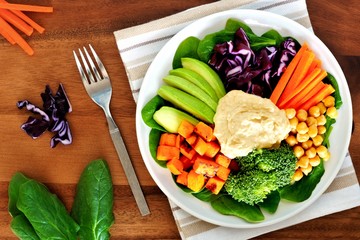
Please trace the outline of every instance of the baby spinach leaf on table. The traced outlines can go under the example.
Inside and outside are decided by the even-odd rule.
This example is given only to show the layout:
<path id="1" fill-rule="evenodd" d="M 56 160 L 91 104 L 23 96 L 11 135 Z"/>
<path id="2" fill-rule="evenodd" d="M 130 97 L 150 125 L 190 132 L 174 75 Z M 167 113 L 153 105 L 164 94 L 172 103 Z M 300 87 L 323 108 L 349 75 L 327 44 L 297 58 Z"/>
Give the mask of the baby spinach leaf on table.
<path id="1" fill-rule="evenodd" d="M 197 53 L 197 49 L 200 41 L 201 40 L 195 37 L 191 36 L 187 38 L 180 43 L 176 51 L 174 56 L 172 65 L 173 69 L 180 68 L 182 67 L 181 58 L 187 57 L 192 58 L 199 59 L 199 57 Z"/>
<path id="2" fill-rule="evenodd" d="M 158 130 L 153 128 L 153 129 L 150 130 L 149 137 L 149 148 L 151 155 L 157 164 L 162 167 L 166 168 L 166 161 L 161 161 L 157 159 L 157 149 L 160 139 L 162 133 L 163 132 Z"/>
<path id="3" fill-rule="evenodd" d="M 71 212 L 71 216 L 77 221 L 80 226 L 80 229 L 78 235 L 80 239 L 88 240 L 97 239 L 109 239 L 110 237 L 109 229 L 114 222 L 113 209 L 113 186 L 110 171 L 106 161 L 99 159 L 100 160 L 95 160 L 89 163 L 83 171 L 80 177 L 75 198 Z"/>
<path id="4" fill-rule="evenodd" d="M 265 219 L 263 214 L 257 205 L 253 206 L 252 206 L 245 203 L 234 200 L 231 196 L 227 195 L 223 195 L 211 202 L 211 206 L 217 211 L 222 214 L 227 215 L 231 215 L 236 216 L 245 220 L 249 222 L 259 222 L 264 220 Z"/>
<path id="5" fill-rule="evenodd" d="M 303 178 L 297 182 L 291 185 L 286 186 L 283 188 L 279 190 L 281 198 L 291 201 L 296 202 L 301 202 L 307 200 L 311 195 L 316 186 L 320 181 L 325 171 L 323 161 L 321 161 L 321 163 L 316 167 L 313 170 L 308 176 Z"/>
<path id="6" fill-rule="evenodd" d="M 263 202 L 258 203 L 259 207 L 260 207 L 270 213 L 275 213 L 277 209 L 281 199 L 280 197 L 280 193 L 276 190 L 277 191 L 272 191 L 266 198 Z"/>
<path id="7" fill-rule="evenodd" d="M 26 177 L 26 176 L 19 172 L 18 172 L 14 174 L 9 184 L 8 191 L 9 200 L 8 207 L 9 212 L 12 217 L 14 217 L 22 213 L 17 207 L 16 205 L 18 200 L 20 186 L 24 183 L 30 180 L 30 179 Z"/>
<path id="8" fill-rule="evenodd" d="M 158 95 L 157 95 L 151 99 L 143 108 L 141 112 L 142 118 L 145 124 L 151 128 L 156 129 L 157 129 L 164 132 L 166 130 L 156 122 L 153 118 L 154 113 L 158 110 L 163 106 L 167 104 L 166 103 L 165 100 Z"/>
<path id="9" fill-rule="evenodd" d="M 12 220 L 10 224 L 11 229 L 16 236 L 20 239 L 25 240 L 40 240 L 34 229 L 30 223 L 27 219 L 23 214 L 21 214 L 16 216 L 12 219 Z"/>
<path id="10" fill-rule="evenodd" d="M 33 227 L 40 239 L 77 239 L 77 232 L 79 229 L 79 225 L 71 218 L 62 202 L 57 197 L 55 194 L 50 193 L 46 186 L 34 180 L 29 180 L 20 186 L 19 194 L 17 204 L 18 209 L 22 211 Z"/>

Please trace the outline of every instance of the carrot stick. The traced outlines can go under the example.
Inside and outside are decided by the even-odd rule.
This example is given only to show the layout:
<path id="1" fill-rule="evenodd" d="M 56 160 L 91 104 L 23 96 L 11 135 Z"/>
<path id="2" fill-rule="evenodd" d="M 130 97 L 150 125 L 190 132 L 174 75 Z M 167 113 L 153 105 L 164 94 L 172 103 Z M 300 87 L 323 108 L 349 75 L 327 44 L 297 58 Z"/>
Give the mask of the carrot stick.
<path id="1" fill-rule="evenodd" d="M 272 93 L 270 97 L 270 100 L 276 105 L 278 101 L 292 75 L 302 56 L 304 52 L 308 49 L 308 46 L 305 42 L 301 47 L 288 66 L 285 71 L 282 75 L 280 79 Z"/>
<path id="2" fill-rule="evenodd" d="M 321 64 L 321 60 L 320 60 L 316 58 L 315 58 L 309 68 L 307 75 L 311 73 L 315 68 L 320 68 Z"/>
<path id="3" fill-rule="evenodd" d="M 7 23 L 4 19 L 0 17 L 0 28 L 1 28 L 8 33 L 11 38 L 28 54 L 31 55 L 33 55 L 34 51 L 33 50 L 27 42 Z"/>
<path id="4" fill-rule="evenodd" d="M 22 12 L 18 10 L 9 10 L 20 18 L 27 23 L 37 31 L 40 33 L 43 33 L 45 30 L 45 28 L 44 28 L 38 24 Z M 8 3 L 4 0 L 0 0 L 0 3 Z"/>
<path id="5" fill-rule="evenodd" d="M 33 28 L 9 10 L 4 9 L 0 9 L 0 15 L 3 19 L 17 28 L 28 36 L 30 36 L 33 32 Z"/>
<path id="6" fill-rule="evenodd" d="M 325 98 L 334 92 L 335 92 L 335 89 L 329 84 L 325 84 L 325 86 L 312 98 L 311 98 L 298 108 L 301 109 L 303 109 L 307 111 L 310 107 L 314 106 L 324 99 Z"/>
<path id="7" fill-rule="evenodd" d="M 16 43 L 12 37 L 2 28 L 0 28 L 0 33 L 7 41 L 13 45 L 17 44 Z"/>
<path id="8" fill-rule="evenodd" d="M 282 109 L 293 108 L 297 109 L 297 107 L 301 105 L 305 102 L 312 97 L 317 94 L 317 92 L 321 90 L 321 89 L 325 84 L 321 81 L 313 87 L 312 88 L 309 86 L 305 87 L 301 92 L 285 104 L 284 105 L 282 108 Z"/>
<path id="9" fill-rule="evenodd" d="M 308 89 L 312 89 L 314 87 L 327 76 L 327 72 L 324 70 L 319 69 L 321 68 L 315 68 L 312 73 L 311 73 L 305 77 L 303 81 L 299 84 L 299 86 L 295 88 L 292 92 L 288 93 L 288 95 L 282 94 L 280 99 L 277 105 L 281 108 L 288 102 L 297 95 L 300 94 L 301 91 L 307 87 Z"/>
<path id="10" fill-rule="evenodd" d="M 36 12 L 40 12 L 49 13 L 53 12 L 53 7 L 42 6 L 32 5 L 19 4 L 7 3 L 0 3 L 0 8 L 12 10 L 27 11 Z"/>

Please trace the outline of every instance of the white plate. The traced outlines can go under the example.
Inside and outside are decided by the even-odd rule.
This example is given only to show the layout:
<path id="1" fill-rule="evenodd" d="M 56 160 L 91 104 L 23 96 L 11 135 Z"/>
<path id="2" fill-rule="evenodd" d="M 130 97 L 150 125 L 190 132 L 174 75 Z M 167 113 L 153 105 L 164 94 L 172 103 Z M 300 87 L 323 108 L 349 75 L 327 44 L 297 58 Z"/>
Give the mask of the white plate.
<path id="1" fill-rule="evenodd" d="M 164 194 L 181 208 L 196 217 L 208 222 L 222 226 L 237 228 L 253 228 L 267 226 L 285 220 L 305 210 L 312 203 L 327 189 L 337 174 L 342 164 L 346 154 L 351 136 L 352 118 L 352 107 L 350 95 L 347 83 L 344 75 L 337 61 L 329 50 L 316 36 L 301 25 L 285 17 L 267 12 L 254 10 L 229 10 L 231 11 L 220 12 L 203 18 L 194 22 L 182 30 L 171 39 L 167 43 L 158 54 L 149 68 L 142 85 L 138 101 L 136 115 L 136 128 L 139 147 L 146 166 L 152 177 Z M 251 27 L 255 33 L 261 34 L 272 28 L 278 31 L 281 35 L 295 37 L 301 44 L 307 42 L 310 47 L 321 60 L 325 69 L 335 76 L 339 84 L 340 91 L 343 101 L 343 105 L 339 111 L 339 116 L 332 132 L 330 139 L 331 145 L 330 149 L 331 157 L 325 164 L 325 173 L 309 199 L 301 203 L 296 203 L 281 201 L 276 213 L 272 215 L 265 213 L 265 221 L 258 223 L 249 223 L 237 217 L 223 215 L 212 209 L 209 203 L 200 201 L 191 195 L 184 192 L 176 186 L 168 170 L 159 166 L 152 158 L 149 151 L 149 137 L 150 128 L 145 125 L 141 117 L 141 110 L 150 99 L 155 96 L 158 89 L 163 83 L 162 78 L 167 75 L 169 70 L 171 70 L 173 57 L 178 46 L 183 40 L 189 36 L 195 36 L 201 39 L 207 34 L 223 29 L 228 18 L 236 18 L 243 21 Z"/>

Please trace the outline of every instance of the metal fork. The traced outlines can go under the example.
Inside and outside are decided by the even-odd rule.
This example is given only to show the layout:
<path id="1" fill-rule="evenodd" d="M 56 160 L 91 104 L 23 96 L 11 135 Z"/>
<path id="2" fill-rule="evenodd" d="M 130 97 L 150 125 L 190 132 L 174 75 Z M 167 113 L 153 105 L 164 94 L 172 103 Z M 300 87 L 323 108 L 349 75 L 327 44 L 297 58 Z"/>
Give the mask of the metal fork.
<path id="1" fill-rule="evenodd" d="M 136 175 L 122 137 L 116 124 L 111 115 L 110 106 L 109 108 L 112 92 L 112 88 L 109 76 L 102 62 L 90 44 L 88 45 L 97 64 L 98 68 L 96 66 L 87 50 L 83 47 L 84 55 L 80 48 L 78 50 L 82 61 L 80 61 L 75 51 L 73 51 L 74 57 L 83 82 L 83 84 L 89 96 L 96 104 L 102 108 L 105 114 L 107 121 L 111 137 L 115 147 L 129 184 L 139 209 L 142 216 L 148 215 L 150 212 Z"/>

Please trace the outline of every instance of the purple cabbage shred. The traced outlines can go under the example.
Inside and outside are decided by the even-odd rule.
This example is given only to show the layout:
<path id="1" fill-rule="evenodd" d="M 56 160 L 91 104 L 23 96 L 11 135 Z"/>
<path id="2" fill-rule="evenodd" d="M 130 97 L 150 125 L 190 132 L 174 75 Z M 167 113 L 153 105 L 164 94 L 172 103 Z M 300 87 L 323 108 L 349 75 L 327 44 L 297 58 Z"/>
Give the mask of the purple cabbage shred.
<path id="1" fill-rule="evenodd" d="M 49 86 L 50 85 L 46 85 L 45 90 L 41 95 L 43 102 L 43 110 L 26 100 L 20 101 L 16 104 L 19 109 L 26 107 L 27 110 L 35 114 L 34 116 L 30 116 L 26 122 L 21 125 L 21 130 L 22 129 L 30 136 L 35 139 L 41 135 L 48 130 L 56 134 L 51 138 L 50 145 L 53 148 L 60 142 L 65 145 L 72 144 L 72 137 L 70 127 L 65 115 L 72 111 L 72 107 L 64 89 L 62 84 L 59 84 L 58 90 L 54 96 Z"/>
<path id="2" fill-rule="evenodd" d="M 300 47 L 292 38 L 287 38 L 281 43 L 279 47 L 273 46 L 265 47 L 255 52 L 251 49 L 248 37 L 241 27 L 235 34 L 235 40 L 218 44 L 214 48 L 214 52 L 209 61 L 209 65 L 215 69 L 223 81 L 226 91 L 228 92 L 232 90 L 241 90 L 245 92 L 258 95 L 262 97 L 269 98 L 280 77 Z"/>

